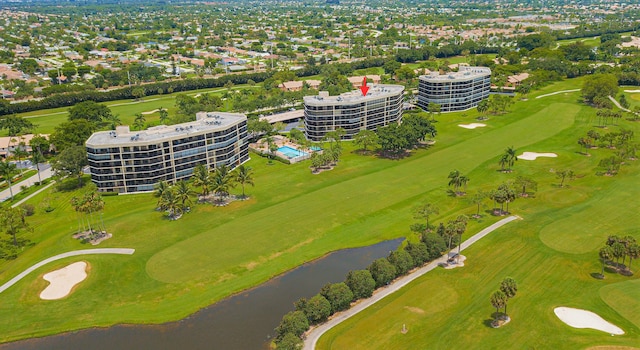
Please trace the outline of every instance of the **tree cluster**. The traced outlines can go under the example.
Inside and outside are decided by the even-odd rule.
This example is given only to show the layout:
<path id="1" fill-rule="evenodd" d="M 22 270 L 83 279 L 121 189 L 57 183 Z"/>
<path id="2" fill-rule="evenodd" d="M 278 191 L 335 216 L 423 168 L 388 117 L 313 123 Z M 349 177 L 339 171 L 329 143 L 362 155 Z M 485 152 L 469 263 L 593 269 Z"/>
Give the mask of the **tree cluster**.
<path id="1" fill-rule="evenodd" d="M 396 278 L 406 274 L 412 269 L 420 266 L 441 256 L 446 249 L 446 244 L 441 236 L 434 234 L 425 234 L 420 242 L 416 243 L 408 242 L 405 246 L 394 251 L 386 258 L 381 258 L 372 262 L 366 270 L 353 270 L 348 273 L 344 282 L 326 284 L 318 294 L 309 299 L 302 298 L 294 303 L 295 310 L 284 315 L 276 330 L 275 342 L 278 349 L 293 349 L 302 342 L 301 337 L 310 325 L 318 324 L 324 322 L 335 313 L 350 308 L 352 302 L 371 296 L 375 289 L 388 285 Z"/>
<path id="2" fill-rule="evenodd" d="M 414 148 L 428 137 L 432 138 L 436 136 L 437 132 L 435 126 L 425 117 L 419 114 L 413 114 L 403 118 L 402 124 L 392 123 L 386 126 L 378 128 L 376 132 L 377 136 L 377 142 L 384 153 L 394 158 L 406 150 Z M 361 135 L 355 137 L 358 139 L 366 136 Z M 373 140 L 370 137 L 367 142 Z"/>
<path id="3" fill-rule="evenodd" d="M 600 249 L 599 254 L 602 266 L 601 278 L 604 278 L 604 272 L 605 264 L 613 265 L 617 271 L 627 274 L 631 274 L 631 266 L 632 260 L 640 258 L 640 246 L 633 236 L 620 237 L 615 235 L 611 235 L 607 239 L 605 246 Z M 625 266 L 625 261 L 628 256 L 629 260 L 629 265 Z M 620 263 L 620 259 L 622 259 L 622 263 Z"/>
<path id="4" fill-rule="evenodd" d="M 493 307 L 496 308 L 496 312 L 494 315 L 494 321 L 492 322 L 492 326 L 496 327 L 500 325 L 498 320 L 508 319 L 507 312 L 507 304 L 509 300 L 513 298 L 516 294 L 518 289 L 516 281 L 510 277 L 506 277 L 501 283 L 499 289 L 492 294 L 490 298 L 490 302 Z M 500 315 L 500 309 L 504 308 L 504 313 Z"/>

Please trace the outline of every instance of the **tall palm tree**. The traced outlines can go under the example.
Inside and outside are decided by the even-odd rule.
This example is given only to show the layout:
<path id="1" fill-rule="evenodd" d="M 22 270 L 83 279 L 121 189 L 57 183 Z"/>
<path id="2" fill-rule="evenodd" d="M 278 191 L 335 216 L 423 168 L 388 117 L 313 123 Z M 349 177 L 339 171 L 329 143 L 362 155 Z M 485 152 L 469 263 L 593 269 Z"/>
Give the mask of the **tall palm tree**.
<path id="1" fill-rule="evenodd" d="M 183 180 L 176 183 L 175 190 L 175 195 L 180 202 L 181 204 L 181 209 L 184 210 L 187 206 L 187 204 L 191 204 L 191 200 L 190 197 L 192 193 L 192 191 L 187 181 Z"/>
<path id="2" fill-rule="evenodd" d="M 605 246 L 601 248 L 599 252 L 599 256 L 601 260 L 602 265 L 602 269 L 601 276 L 604 277 L 604 269 L 606 261 L 610 261 L 613 257 L 613 250 L 611 246 L 607 245 L 605 245 Z"/>
<path id="3" fill-rule="evenodd" d="M 517 160 L 517 153 L 515 149 L 511 146 L 506 149 L 500 160 L 501 165 L 502 167 L 502 171 L 505 171 L 504 166 L 505 164 L 508 165 L 509 172 Z"/>
<path id="4" fill-rule="evenodd" d="M 171 188 L 167 181 L 162 181 L 158 183 L 155 186 L 154 196 L 158 198 L 157 207 L 158 208 L 162 210 L 167 209 L 163 207 L 162 206 L 162 199 L 165 193 L 171 190 Z"/>
<path id="5" fill-rule="evenodd" d="M 32 147 L 31 156 L 31 161 L 35 164 L 39 181 L 40 184 L 42 184 L 41 174 L 40 173 L 39 164 L 44 162 L 46 160 L 42 154 L 40 149 L 38 148 L 40 147 Z"/>
<path id="6" fill-rule="evenodd" d="M 7 182 L 9 187 L 11 198 L 13 201 L 12 183 L 11 181 L 16 172 L 16 165 L 7 161 L 1 161 L 0 164 L 0 175 L 2 175 Z"/>
<path id="7" fill-rule="evenodd" d="M 234 176 L 234 181 L 242 186 L 242 198 L 245 198 L 245 184 L 250 184 L 248 185 L 254 186 L 253 175 L 251 167 L 245 167 L 244 165 L 240 165 L 236 170 Z"/>
<path id="8" fill-rule="evenodd" d="M 194 169 L 193 178 L 192 176 L 194 186 L 202 188 L 201 196 L 206 197 L 209 193 L 212 180 L 211 176 L 206 166 L 202 164 L 198 164 Z"/>
<path id="9" fill-rule="evenodd" d="M 169 212 L 169 217 L 174 219 L 182 214 L 181 201 L 176 195 L 175 191 L 173 187 L 169 187 L 162 195 L 160 202 L 161 207 Z"/>
<path id="10" fill-rule="evenodd" d="M 466 176 L 461 174 L 458 170 L 454 170 L 448 175 L 449 181 L 448 185 L 454 187 L 454 191 L 456 195 L 460 195 L 463 193 L 459 191 L 460 187 L 467 186 L 465 185 L 469 182 L 469 178 Z"/>
<path id="11" fill-rule="evenodd" d="M 168 119 L 168 111 L 162 107 L 160 107 L 158 111 L 159 111 L 159 119 L 161 124 L 165 124 Z"/>
<path id="12" fill-rule="evenodd" d="M 145 121 L 146 123 L 146 119 L 142 113 L 139 113 L 134 116 L 136 116 L 133 124 L 136 129 L 141 130 L 144 126 Z"/>
<path id="13" fill-rule="evenodd" d="M 222 165 L 221 167 L 217 168 L 214 174 L 212 184 L 212 188 L 215 194 L 217 194 L 221 200 L 228 195 L 229 189 L 233 187 L 233 183 L 229 173 L 227 165 Z"/>

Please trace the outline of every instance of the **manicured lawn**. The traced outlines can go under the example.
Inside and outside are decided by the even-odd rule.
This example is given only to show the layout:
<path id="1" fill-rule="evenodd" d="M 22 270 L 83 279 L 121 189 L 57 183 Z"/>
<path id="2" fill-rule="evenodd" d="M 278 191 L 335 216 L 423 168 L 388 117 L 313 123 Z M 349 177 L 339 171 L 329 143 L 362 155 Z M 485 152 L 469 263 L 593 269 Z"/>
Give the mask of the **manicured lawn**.
<path id="1" fill-rule="evenodd" d="M 498 166 L 495 161 L 488 161 L 470 170 L 471 189 L 523 174 L 530 175 L 538 181 L 538 192 L 534 198 L 520 199 L 511 205 L 512 211 L 524 218 L 491 234 L 465 252 L 465 268 L 450 270 L 438 269 L 422 277 L 406 288 L 332 329 L 320 339 L 318 349 L 438 348 L 546 348 L 579 349 L 597 345 L 637 345 L 640 340 L 640 327 L 637 278 L 605 273 L 605 280 L 594 279 L 591 274 L 601 271 L 597 253 L 608 235 L 633 235 L 639 240 L 640 219 L 637 208 L 639 162 L 627 162 L 617 177 L 595 176 L 598 161 L 614 151 L 604 149 L 594 150 L 589 158 L 577 153 L 576 139 L 594 126 L 593 111 L 588 108 L 570 104 L 581 109 L 575 115 L 573 126 L 533 145 L 518 147 L 519 151 L 556 152 L 559 158 L 539 159 L 535 161 L 518 161 L 512 174 L 494 173 Z M 582 308 L 595 312 L 623 329 L 627 334 L 616 337 L 595 330 L 575 329 L 564 324 L 552 312 L 558 306 Z M 518 295 L 509 304 L 510 323 L 498 330 L 487 326 L 494 311 L 488 298 L 498 287 L 501 280 L 508 276 L 515 278 L 519 285 Z M 572 169 L 580 176 L 564 188 L 560 188 L 551 169 Z M 579 92 L 547 97 L 535 101 L 550 100 L 558 101 L 579 96 Z M 557 110 L 555 103 L 548 110 L 542 109 L 539 114 L 551 113 L 558 118 L 566 116 L 566 112 Z M 621 127 L 639 130 L 638 123 L 621 122 Z M 537 103 L 530 100 L 516 105 L 514 109 Z M 564 82 L 553 87 L 558 90 L 571 89 Z M 407 334 L 401 334 L 403 323 L 409 329 Z M 539 128 L 555 128 L 550 125 L 540 124 Z M 617 130 L 618 126 L 610 126 L 608 131 Z"/>
<path id="2" fill-rule="evenodd" d="M 636 163 L 625 167 L 618 178 L 594 177 L 592 168 L 598 157 L 585 157 L 578 154 L 577 135 L 586 132 L 591 125 L 593 109 L 573 103 L 578 95 L 572 94 L 569 101 L 564 94 L 516 103 L 509 114 L 491 117 L 486 128 L 467 130 L 456 125 L 475 121 L 476 111 L 439 115 L 437 143 L 431 149 L 414 151 L 411 156 L 400 160 L 390 160 L 353 154 L 353 144 L 346 143 L 343 157 L 336 169 L 317 175 L 310 174 L 308 161 L 290 166 L 279 163 L 268 166 L 265 159 L 254 156 L 248 165 L 254 167 L 256 188 L 246 188 L 252 199 L 220 208 L 207 205 L 193 205 L 193 211 L 177 221 L 168 221 L 154 209 L 156 199 L 149 194 L 105 197 L 104 223 L 115 236 L 98 247 L 136 248 L 133 256 L 89 256 L 82 258 L 92 266 L 89 276 L 70 297 L 57 301 L 42 301 L 37 297 L 43 286 L 41 275 L 76 260 L 71 258 L 43 267 L 3 293 L 0 308 L 1 341 L 44 335 L 74 329 L 123 323 L 151 323 L 172 320 L 185 316 L 228 295 L 256 285 L 282 272 L 337 249 L 371 244 L 382 240 L 404 236 L 416 240 L 407 228 L 412 223 L 411 208 L 426 200 L 437 203 L 441 210 L 435 221 L 445 220 L 461 213 L 475 213 L 475 207 L 462 198 L 447 197 L 447 174 L 456 168 L 470 177 L 469 192 L 491 188 L 520 174 L 532 175 L 540 184 L 538 198 L 515 201 L 512 208 L 526 219 L 495 233 L 468 252 L 470 268 L 430 273 L 419 294 L 426 300 L 409 306 L 425 310 L 410 309 L 415 320 L 442 315 L 421 326 L 405 321 L 410 331 L 406 336 L 419 336 L 414 327 L 425 327 L 423 341 L 436 341 L 436 333 L 427 333 L 427 327 L 442 332 L 452 342 L 454 335 L 465 345 L 478 334 L 459 332 L 463 327 L 481 326 L 479 334 L 503 334 L 484 328 L 482 322 L 491 315 L 487 289 L 493 290 L 498 280 L 510 273 L 522 285 L 520 294 L 513 303 L 514 322 L 498 332 L 507 330 L 540 306 L 535 303 L 528 304 L 526 295 L 537 294 L 537 286 L 559 281 L 549 270 L 571 276 L 572 269 L 580 268 L 579 278 L 553 287 L 568 294 L 561 302 L 568 303 L 569 293 L 591 283 L 606 284 L 629 279 L 611 275 L 604 281 L 594 282 L 588 274 L 599 269 L 598 262 L 591 253 L 574 255 L 557 252 L 538 240 L 537 230 L 565 217 L 574 204 L 585 203 L 594 191 L 606 191 L 638 169 Z M 36 205 L 48 197 L 56 210 L 47 214 L 40 210 L 29 220 L 35 231 L 24 235 L 38 243 L 13 261 L 0 263 L 0 284 L 37 261 L 65 251 L 88 248 L 70 237 L 77 227 L 77 216 L 68 202 L 77 192 L 44 192 L 31 201 Z M 513 174 L 499 173 L 498 157 L 508 145 L 523 151 L 556 152 L 560 157 L 518 162 Z M 557 182 L 549 169 L 570 166 L 586 176 L 571 183 L 572 188 L 560 189 L 550 185 Z M 486 215 L 480 222 L 470 221 L 468 236 L 498 219 Z M 545 88 L 541 93 L 574 88 L 582 83 L 576 80 Z M 568 201 L 556 191 L 585 193 Z M 385 337 L 384 329 L 368 339 L 372 341 L 377 337 Z M 619 326 L 629 330 L 629 323 L 619 322 Z M 455 327 L 434 326 L 455 322 Z M 424 348 L 424 343 L 413 343 L 415 348 Z M 616 323 L 609 313 L 602 316 Z M 530 310 L 516 304 L 533 305 Z M 589 300 L 587 292 L 580 300 Z M 442 280 L 430 281 L 431 275 Z M 503 247 L 503 241 L 514 242 Z M 437 299 L 427 299 L 433 293 Z"/>
<path id="3" fill-rule="evenodd" d="M 102 104 L 110 107 L 112 114 L 119 116 L 121 121 L 124 125 L 132 125 L 136 114 L 155 110 L 161 108 L 167 109 L 171 118 L 178 111 L 175 107 L 175 97 L 179 94 L 185 94 L 191 96 L 207 93 L 220 96 L 228 89 L 224 88 L 212 88 L 168 94 L 148 96 L 139 101 L 135 101 L 131 99 L 106 102 Z M 69 107 L 56 108 L 22 113 L 18 115 L 28 119 L 37 126 L 34 133 L 48 134 L 52 133 L 55 127 L 61 123 L 67 121 Z M 151 124 L 159 122 L 159 112 L 151 114 L 145 114 L 146 122 Z M 247 89 L 254 89 L 261 88 L 261 86 L 237 85 L 232 88 L 232 91 Z M 0 136 L 6 136 L 6 129 L 0 132 Z"/>

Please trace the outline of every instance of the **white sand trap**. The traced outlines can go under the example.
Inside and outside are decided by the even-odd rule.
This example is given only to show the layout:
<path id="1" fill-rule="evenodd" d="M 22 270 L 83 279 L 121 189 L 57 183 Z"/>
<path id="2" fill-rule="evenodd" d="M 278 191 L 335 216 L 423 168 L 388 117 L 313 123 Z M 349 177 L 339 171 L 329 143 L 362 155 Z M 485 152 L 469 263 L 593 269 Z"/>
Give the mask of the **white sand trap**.
<path id="1" fill-rule="evenodd" d="M 639 93 L 640 91 L 640 90 L 624 90 L 624 92 L 631 93 Z"/>
<path id="2" fill-rule="evenodd" d="M 624 331 L 618 327 L 607 321 L 595 313 L 586 310 L 564 307 L 559 307 L 554 309 L 554 312 L 559 319 L 568 325 L 575 328 L 589 328 L 602 331 L 614 335 L 620 335 L 624 334 Z"/>
<path id="3" fill-rule="evenodd" d="M 157 112 L 160 110 L 158 109 L 154 109 L 154 110 L 143 112 L 141 112 L 141 114 L 146 115 L 152 114 Z"/>
<path id="4" fill-rule="evenodd" d="M 524 152 L 524 153 L 516 157 L 519 159 L 526 160 L 536 160 L 536 158 L 541 157 L 549 157 L 553 158 L 557 157 L 557 154 L 553 153 L 546 153 L 528 152 Z"/>
<path id="5" fill-rule="evenodd" d="M 84 280 L 87 276 L 85 269 L 87 266 L 86 262 L 75 262 L 61 269 L 50 272 L 44 275 L 43 278 L 51 283 L 40 293 L 40 298 L 44 300 L 53 300 L 60 299 L 68 295 L 74 286 Z"/>
<path id="6" fill-rule="evenodd" d="M 460 124 L 457 126 L 467 129 L 473 129 L 481 127 L 485 127 L 486 125 L 487 124 L 477 123 L 473 123 L 469 124 Z"/>

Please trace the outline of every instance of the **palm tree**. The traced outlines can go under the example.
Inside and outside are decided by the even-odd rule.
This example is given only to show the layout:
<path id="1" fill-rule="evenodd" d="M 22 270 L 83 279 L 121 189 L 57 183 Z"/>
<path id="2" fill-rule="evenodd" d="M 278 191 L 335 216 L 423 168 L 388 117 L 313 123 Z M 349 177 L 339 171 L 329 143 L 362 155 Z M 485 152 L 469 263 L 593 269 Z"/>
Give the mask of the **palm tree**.
<path id="1" fill-rule="evenodd" d="M 563 187 L 565 180 L 573 180 L 575 177 L 575 173 L 571 170 L 564 170 L 556 172 L 556 177 L 559 179 L 561 179 L 560 187 Z"/>
<path id="2" fill-rule="evenodd" d="M 24 142 L 20 142 L 13 150 L 13 154 L 18 160 L 21 164 L 22 159 L 28 157 L 29 153 L 26 150 L 26 145 Z M 24 167 L 20 168 L 20 170 L 21 175 L 23 173 L 25 168 Z"/>
<path id="3" fill-rule="evenodd" d="M 429 217 L 432 215 L 438 215 L 439 213 L 439 208 L 433 204 L 429 203 L 427 203 L 415 209 L 414 214 L 414 218 L 417 219 L 425 219 L 426 221 L 426 231 L 429 232 L 430 230 L 429 221 Z"/>
<path id="4" fill-rule="evenodd" d="M 159 116 L 161 124 L 165 124 L 168 119 L 168 111 L 162 107 L 160 107 L 159 110 Z"/>
<path id="5" fill-rule="evenodd" d="M 233 187 L 232 179 L 229 175 L 228 167 L 225 165 L 221 165 L 223 166 L 217 167 L 213 177 L 212 186 L 214 193 L 218 195 L 220 200 L 227 196 L 229 192 L 229 189 Z"/>
<path id="6" fill-rule="evenodd" d="M 40 173 L 39 164 L 44 162 L 46 160 L 42 154 L 40 149 L 38 148 L 40 147 L 32 147 L 31 156 L 31 161 L 35 164 L 38 176 L 39 182 L 41 185 L 42 183 L 41 175 Z"/>
<path id="7" fill-rule="evenodd" d="M 640 256 L 640 246 L 636 243 L 632 243 L 627 249 L 627 256 L 628 254 L 630 260 L 629 263 L 628 270 L 630 270 L 631 263 L 633 259 L 638 259 Z"/>
<path id="8" fill-rule="evenodd" d="M 466 215 L 459 215 L 456 219 L 454 228 L 459 237 L 458 246 L 458 248 L 457 263 L 459 260 L 460 253 L 462 241 L 462 236 L 463 234 L 466 230 L 468 219 Z"/>
<path id="9" fill-rule="evenodd" d="M 502 291 L 506 297 L 506 300 L 513 298 L 516 295 L 517 291 L 517 285 L 516 281 L 512 278 L 510 277 L 506 277 L 501 283 L 500 287 L 500 291 Z M 507 303 L 505 300 L 505 304 L 504 306 L 505 310 L 505 314 L 507 314 Z"/>
<path id="10" fill-rule="evenodd" d="M 181 209 L 184 211 L 188 203 L 190 206 L 191 202 L 190 197 L 193 192 L 189 186 L 188 182 L 184 180 L 177 182 L 175 188 L 175 194 L 176 198 L 180 201 L 181 205 Z"/>
<path id="11" fill-rule="evenodd" d="M 163 210 L 167 209 L 162 206 L 162 199 L 165 193 L 171 190 L 171 188 L 167 181 L 161 181 L 155 185 L 155 189 L 154 194 L 155 197 L 159 198 L 157 204 L 157 208 Z"/>
<path id="12" fill-rule="evenodd" d="M 10 192 L 11 198 L 13 201 L 12 183 L 11 181 L 16 172 L 16 165 L 7 161 L 1 161 L 0 164 L 0 176 L 1 174 L 4 178 L 6 182 L 7 181 Z"/>
<path id="13" fill-rule="evenodd" d="M 454 170 L 448 175 L 449 181 L 448 185 L 454 187 L 454 193 L 457 195 L 461 195 L 464 193 L 459 191 L 459 188 L 466 185 L 469 181 L 469 178 L 466 176 L 461 174 L 458 170 Z"/>
<path id="14" fill-rule="evenodd" d="M 236 170 L 234 174 L 234 181 L 242 186 L 242 198 L 245 198 L 245 184 L 250 184 L 248 185 L 254 186 L 252 168 L 250 167 L 245 167 L 244 165 L 240 165 Z"/>
<path id="15" fill-rule="evenodd" d="M 142 113 L 139 113 L 135 115 L 135 119 L 133 124 L 134 128 L 139 129 L 137 130 L 142 130 L 146 121 L 146 119 Z"/>
<path id="16" fill-rule="evenodd" d="M 205 165 L 199 163 L 194 169 L 193 177 L 193 182 L 194 186 L 202 188 L 202 192 L 201 196 L 206 197 L 209 193 L 210 188 L 212 179 L 210 174 L 208 170 Z"/>
<path id="17" fill-rule="evenodd" d="M 492 305 L 492 306 L 496 308 L 496 313 L 499 313 L 500 308 L 505 307 L 506 305 L 507 298 L 506 296 L 502 291 L 498 290 L 491 295 L 490 301 Z"/>
<path id="18" fill-rule="evenodd" d="M 613 250 L 611 246 L 607 245 L 604 246 L 604 247 L 600 249 L 599 254 L 602 264 L 602 270 L 601 275 L 604 279 L 604 269 L 606 261 L 610 261 L 613 257 Z"/>
<path id="19" fill-rule="evenodd" d="M 169 217 L 175 219 L 181 215 L 182 211 L 180 199 L 176 196 L 175 191 L 173 187 L 169 187 L 162 195 L 160 199 L 160 207 L 168 211 Z"/>
<path id="20" fill-rule="evenodd" d="M 499 162 L 501 166 L 501 170 L 504 172 L 505 171 L 511 171 L 511 168 L 517 160 L 516 150 L 512 147 L 508 147 L 505 151 L 505 152 L 501 157 Z M 505 169 L 505 165 L 509 165 L 507 169 Z"/>
<path id="21" fill-rule="evenodd" d="M 480 208 L 484 201 L 489 195 L 488 193 L 480 190 L 480 191 L 476 192 L 469 200 L 471 203 L 477 205 L 477 212 L 474 217 L 476 218 L 480 218 L 480 213 L 479 215 Z"/>

